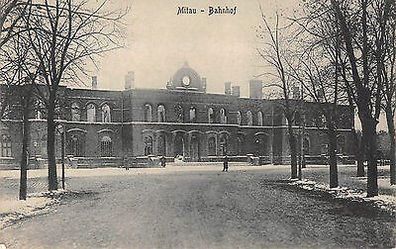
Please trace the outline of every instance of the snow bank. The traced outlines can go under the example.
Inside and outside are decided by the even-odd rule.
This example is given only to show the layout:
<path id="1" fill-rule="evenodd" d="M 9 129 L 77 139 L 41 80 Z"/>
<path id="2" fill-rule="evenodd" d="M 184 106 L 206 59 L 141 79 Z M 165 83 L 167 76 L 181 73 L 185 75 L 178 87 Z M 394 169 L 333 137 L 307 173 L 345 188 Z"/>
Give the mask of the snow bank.
<path id="1" fill-rule="evenodd" d="M 352 201 L 361 202 L 366 202 L 391 214 L 392 215 L 396 215 L 396 197 L 388 195 L 381 195 L 373 197 L 366 197 L 366 193 L 362 191 L 351 189 L 344 187 L 331 188 L 327 185 L 322 183 L 318 183 L 314 181 L 310 180 L 292 180 L 289 184 L 293 186 L 296 186 L 303 189 L 313 191 L 319 191 L 328 193 L 337 199 L 344 199 Z"/>
<path id="2" fill-rule="evenodd" d="M 16 222 L 17 221 L 27 217 L 31 217 L 40 214 L 47 213 L 50 206 L 59 202 L 59 198 L 67 191 L 61 190 L 56 191 L 45 192 L 29 194 L 27 200 L 23 201 L 17 200 L 0 200 L 0 230 Z"/>

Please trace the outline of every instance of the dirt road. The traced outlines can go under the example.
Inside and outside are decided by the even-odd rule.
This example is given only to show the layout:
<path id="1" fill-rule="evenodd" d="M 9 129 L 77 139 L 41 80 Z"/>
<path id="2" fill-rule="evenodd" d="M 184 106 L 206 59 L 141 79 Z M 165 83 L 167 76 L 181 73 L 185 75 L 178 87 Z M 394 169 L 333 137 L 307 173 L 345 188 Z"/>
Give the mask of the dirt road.
<path id="1" fill-rule="evenodd" d="M 277 169 L 264 167 L 257 169 L 239 168 L 227 173 L 220 172 L 212 167 L 190 168 L 170 167 L 163 169 L 131 171 L 122 171 L 118 174 L 74 177 L 69 180 L 69 186 L 74 190 L 90 190 L 87 193 L 67 198 L 49 214 L 27 219 L 3 230 L 0 235 L 0 243 L 5 243 L 8 248 L 197 248 L 344 248 L 371 247 L 391 247 L 395 245 L 395 225 L 393 220 L 385 215 L 372 213 L 363 205 L 353 207 L 352 213 L 347 204 L 310 193 L 295 189 L 278 180 L 288 176 L 288 168 Z"/>

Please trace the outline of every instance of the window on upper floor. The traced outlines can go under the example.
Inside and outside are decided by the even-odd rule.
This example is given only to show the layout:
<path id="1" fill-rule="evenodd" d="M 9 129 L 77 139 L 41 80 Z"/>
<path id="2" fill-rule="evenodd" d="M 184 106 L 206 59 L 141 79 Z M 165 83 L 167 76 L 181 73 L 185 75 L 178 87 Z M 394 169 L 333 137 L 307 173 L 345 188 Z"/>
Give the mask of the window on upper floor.
<path id="1" fill-rule="evenodd" d="M 215 119 L 214 115 L 214 111 L 213 108 L 209 108 L 208 111 L 208 123 L 214 123 L 214 119 Z"/>
<path id="2" fill-rule="evenodd" d="M 104 104 L 103 106 L 102 104 L 101 113 L 101 121 L 105 123 L 107 123 L 111 122 L 111 109 L 109 105 L 108 104 Z"/>
<path id="3" fill-rule="evenodd" d="M 144 121 L 147 122 L 152 122 L 152 106 L 149 104 L 145 104 L 144 107 Z"/>
<path id="4" fill-rule="evenodd" d="M 248 111 L 247 114 L 247 124 L 248 126 L 252 126 L 253 124 L 253 115 L 251 111 Z"/>
<path id="5" fill-rule="evenodd" d="M 180 105 L 176 105 L 175 108 L 176 118 L 176 122 L 181 123 L 185 122 L 184 121 L 184 110 L 182 106 Z"/>
<path id="6" fill-rule="evenodd" d="M 237 120 L 237 124 L 240 125 L 241 125 L 242 121 L 242 115 L 240 111 L 237 112 L 237 118 L 236 116 Z"/>
<path id="7" fill-rule="evenodd" d="M 157 113 L 158 111 L 158 122 L 165 122 L 166 120 L 165 109 L 164 105 L 159 105 L 158 108 Z"/>
<path id="8" fill-rule="evenodd" d="M 221 110 L 220 108 L 220 123 L 222 124 L 226 124 L 227 122 L 227 118 L 226 111 L 223 107 Z"/>
<path id="9" fill-rule="evenodd" d="M 196 114 L 196 109 L 195 107 L 191 107 L 189 112 L 189 116 L 190 122 L 196 122 L 197 119 Z"/>
<path id="10" fill-rule="evenodd" d="M 81 116 L 80 113 L 80 107 L 78 103 L 74 102 L 73 104 L 72 102 L 71 109 L 71 120 L 74 121 L 80 121 Z"/>
<path id="11" fill-rule="evenodd" d="M 44 103 L 38 100 L 36 101 L 35 110 L 36 110 L 35 115 L 35 119 L 44 119 L 45 107 Z"/>
<path id="12" fill-rule="evenodd" d="M 260 110 L 257 115 L 257 125 L 259 126 L 263 126 L 263 114 Z"/>
<path id="13" fill-rule="evenodd" d="M 90 122 L 96 122 L 96 107 L 93 103 L 87 105 L 87 121 Z"/>

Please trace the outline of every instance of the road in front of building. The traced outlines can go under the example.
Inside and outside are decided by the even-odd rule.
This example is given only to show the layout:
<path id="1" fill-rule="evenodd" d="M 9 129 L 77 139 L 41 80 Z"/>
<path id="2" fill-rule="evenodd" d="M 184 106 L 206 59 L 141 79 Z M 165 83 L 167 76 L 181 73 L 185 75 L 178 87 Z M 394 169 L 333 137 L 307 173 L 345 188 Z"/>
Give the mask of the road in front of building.
<path id="1" fill-rule="evenodd" d="M 87 170 L 75 171 L 68 180 L 68 187 L 74 190 L 86 192 L 63 198 L 60 205 L 54 206 L 50 213 L 23 220 L 1 231 L 0 242 L 6 244 L 7 248 L 200 248 L 338 248 L 395 247 L 395 220 L 370 208 L 363 203 L 351 205 L 350 203 L 295 188 L 278 179 L 288 179 L 289 167 L 231 167 L 231 172 L 220 172 L 221 164 L 201 167 L 169 167 L 162 169 L 132 169 L 128 171 L 122 169 L 100 170 Z"/>

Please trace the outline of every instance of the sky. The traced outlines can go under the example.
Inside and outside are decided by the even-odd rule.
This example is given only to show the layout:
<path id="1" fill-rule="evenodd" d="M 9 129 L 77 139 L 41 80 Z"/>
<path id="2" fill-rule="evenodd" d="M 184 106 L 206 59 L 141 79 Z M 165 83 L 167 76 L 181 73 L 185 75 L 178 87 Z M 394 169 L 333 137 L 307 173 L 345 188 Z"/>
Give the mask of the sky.
<path id="1" fill-rule="evenodd" d="M 265 14 L 272 18 L 277 10 L 289 11 L 297 4 L 297 0 L 276 1 L 272 0 L 226 0 L 183 0 L 123 0 L 112 4 L 112 8 L 124 8 L 129 5 L 130 10 L 125 19 L 127 26 L 127 47 L 108 54 L 99 61 L 100 66 L 99 70 L 93 70 L 92 74 L 98 76 L 99 87 L 105 89 L 124 89 L 124 77 L 128 71 L 135 71 L 135 88 L 165 88 L 166 83 L 179 68 L 183 66 L 185 61 L 203 77 L 207 77 L 207 91 L 213 93 L 224 93 L 224 83 L 229 81 L 240 86 L 242 96 L 248 96 L 248 81 L 257 75 L 263 72 L 263 62 L 258 57 L 256 49 L 259 45 L 256 35 L 256 29 L 260 22 L 260 14 L 259 5 L 261 5 Z M 176 15 L 178 7 L 204 8 L 222 6 L 237 7 L 237 15 L 208 16 L 207 13 L 194 15 Z"/>
<path id="2" fill-rule="evenodd" d="M 186 62 L 202 76 L 207 78 L 207 91 L 211 93 L 224 93 L 224 82 L 230 82 L 241 87 L 241 96 L 248 97 L 248 81 L 256 76 L 267 72 L 263 60 L 259 58 L 256 49 L 263 43 L 257 37 L 257 28 L 261 23 L 260 4 L 267 19 L 273 22 L 276 11 L 290 16 L 299 6 L 300 0 L 156 0 L 119 0 L 111 2 L 109 8 L 116 9 L 131 8 L 125 17 L 126 29 L 126 47 L 107 54 L 98 60 L 99 68 L 91 70 L 91 75 L 97 75 L 100 89 L 120 90 L 124 88 L 124 78 L 128 71 L 135 71 L 135 88 L 165 88 L 167 82 L 180 67 Z M 215 7 L 220 6 L 237 7 L 236 15 L 216 15 L 208 16 L 207 13 L 194 15 L 177 15 L 178 7 L 187 7 L 207 10 L 209 6 Z M 386 123 L 384 117 L 381 117 L 379 129 L 386 130 Z M 260 77 L 264 82 L 270 79 Z M 96 0 L 97 5 L 104 0 Z M 88 79 L 87 86 L 91 85 Z"/>

